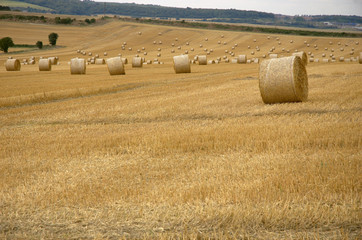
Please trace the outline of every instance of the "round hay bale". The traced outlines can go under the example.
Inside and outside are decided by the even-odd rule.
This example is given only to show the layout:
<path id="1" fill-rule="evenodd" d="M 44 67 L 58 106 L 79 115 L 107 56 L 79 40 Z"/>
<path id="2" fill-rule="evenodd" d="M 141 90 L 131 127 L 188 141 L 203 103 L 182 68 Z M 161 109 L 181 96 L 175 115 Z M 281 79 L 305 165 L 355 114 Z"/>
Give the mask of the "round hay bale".
<path id="1" fill-rule="evenodd" d="M 304 65 L 307 65 L 308 61 L 308 59 L 307 54 L 303 51 L 298 52 L 291 54 L 294 56 L 299 56 L 301 59 Z"/>
<path id="2" fill-rule="evenodd" d="M 92 56 L 92 53 L 90 52 L 87 54 L 90 56 Z"/>
<path id="3" fill-rule="evenodd" d="M 283 58 L 266 60 L 261 63 L 259 69 L 259 88 L 263 102 L 267 104 L 289 102 L 295 102 L 306 101 L 308 97 L 308 78 L 305 66 L 302 62 L 301 58 L 297 56 L 292 56 Z"/>
<path id="4" fill-rule="evenodd" d="M 189 49 L 192 51 L 194 51 L 194 48 Z"/>
<path id="5" fill-rule="evenodd" d="M 140 57 L 134 57 L 132 60 L 132 68 L 141 68 L 143 64 L 142 58 Z"/>
<path id="6" fill-rule="evenodd" d="M 210 60 L 209 59 L 208 64 L 214 64 L 216 62 L 214 60 Z"/>
<path id="7" fill-rule="evenodd" d="M 191 67 L 188 55 L 181 55 L 179 56 L 175 56 L 173 57 L 174 69 L 176 74 L 181 73 L 191 73 Z"/>
<path id="8" fill-rule="evenodd" d="M 56 65 L 58 63 L 58 59 L 55 57 L 50 57 L 47 59 L 50 59 L 52 65 Z"/>
<path id="9" fill-rule="evenodd" d="M 125 74 L 125 70 L 123 62 L 121 58 L 122 57 L 113 57 L 115 58 L 110 58 L 106 60 L 108 70 L 111 76 L 112 75 L 123 75 Z"/>
<path id="10" fill-rule="evenodd" d="M 245 64 L 247 61 L 247 55 L 239 55 L 237 58 L 237 63 L 241 64 Z"/>
<path id="11" fill-rule="evenodd" d="M 86 74 L 86 63 L 85 59 L 81 58 L 72 58 L 70 62 L 70 71 L 72 75 L 75 74 Z"/>
<path id="12" fill-rule="evenodd" d="M 51 65 L 52 67 L 50 59 L 40 59 L 38 64 L 39 70 L 40 71 L 51 71 Z"/>
<path id="13" fill-rule="evenodd" d="M 5 67 L 7 71 L 20 71 L 21 67 L 20 61 L 17 59 L 7 59 L 7 61 L 5 63 Z"/>
<path id="14" fill-rule="evenodd" d="M 101 65 L 105 64 L 105 60 L 103 58 L 99 58 L 95 60 L 95 64 L 97 65 Z"/>
<path id="15" fill-rule="evenodd" d="M 312 62 L 310 63 L 314 62 L 314 58 L 309 58 L 309 62 Z"/>
<path id="16" fill-rule="evenodd" d="M 329 61 L 329 59 L 324 59 L 322 60 L 324 63 L 328 63 Z"/>
<path id="17" fill-rule="evenodd" d="M 340 62 L 344 62 L 344 57 L 340 57 L 339 60 Z"/>
<path id="18" fill-rule="evenodd" d="M 207 56 L 205 55 L 199 55 L 198 58 L 199 65 L 207 65 Z"/>
<path id="19" fill-rule="evenodd" d="M 104 52 L 104 56 L 107 56 L 109 54 L 106 52 Z"/>
<path id="20" fill-rule="evenodd" d="M 124 64 L 128 64 L 128 59 L 126 58 L 121 58 L 121 59 L 123 63 Z"/>

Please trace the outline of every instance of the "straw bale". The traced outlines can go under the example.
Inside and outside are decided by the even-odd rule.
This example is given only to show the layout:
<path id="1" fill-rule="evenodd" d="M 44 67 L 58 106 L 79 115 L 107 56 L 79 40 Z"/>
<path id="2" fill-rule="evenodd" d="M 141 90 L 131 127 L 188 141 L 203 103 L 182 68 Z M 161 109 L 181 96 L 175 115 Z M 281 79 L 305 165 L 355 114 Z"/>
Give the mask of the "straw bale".
<path id="1" fill-rule="evenodd" d="M 329 59 L 324 59 L 322 60 L 324 63 L 328 63 L 329 61 Z"/>
<path id="2" fill-rule="evenodd" d="M 70 62 L 70 70 L 71 74 L 86 74 L 86 61 L 82 58 L 72 58 Z"/>
<path id="3" fill-rule="evenodd" d="M 303 51 L 298 52 L 291 54 L 294 56 L 299 56 L 301 59 L 304 65 L 307 65 L 308 61 L 308 59 L 307 54 Z"/>
<path id="4" fill-rule="evenodd" d="M 138 68 L 142 67 L 143 63 L 142 58 L 140 57 L 134 57 L 132 60 L 132 67 L 134 68 Z"/>
<path id="5" fill-rule="evenodd" d="M 237 58 L 237 63 L 241 64 L 245 64 L 247 61 L 247 55 L 239 55 Z"/>
<path id="6" fill-rule="evenodd" d="M 99 58 L 95 60 L 95 64 L 100 65 L 105 64 L 105 60 L 103 58 Z"/>
<path id="7" fill-rule="evenodd" d="M 50 57 L 47 59 L 50 59 L 52 65 L 56 65 L 58 63 L 58 59 L 55 57 Z"/>
<path id="8" fill-rule="evenodd" d="M 191 73 L 191 68 L 190 64 L 189 57 L 188 55 L 180 55 L 178 56 L 174 56 L 173 59 L 174 69 L 176 74 L 179 73 Z"/>
<path id="9" fill-rule="evenodd" d="M 128 59 L 126 58 L 121 58 L 122 61 L 124 65 L 127 64 L 128 64 Z"/>
<path id="10" fill-rule="evenodd" d="M 207 56 L 205 55 L 199 55 L 198 58 L 199 65 L 207 65 Z"/>
<path id="11" fill-rule="evenodd" d="M 308 78 L 305 66 L 302 62 L 301 58 L 297 56 L 291 56 L 282 58 L 266 60 L 261 63 L 259 69 L 259 88 L 263 102 L 267 104 L 276 103 L 306 101 L 308 96 Z"/>
<path id="12" fill-rule="evenodd" d="M 21 67 L 20 61 L 17 59 L 7 59 L 7 61 L 5 63 L 5 67 L 7 71 L 20 71 Z"/>
<path id="13" fill-rule="evenodd" d="M 40 59 L 38 64 L 39 70 L 40 71 L 51 71 L 51 65 L 52 67 L 50 59 Z"/>
<path id="14" fill-rule="evenodd" d="M 112 75 L 123 75 L 125 74 L 125 70 L 123 62 L 121 57 L 113 57 L 115 58 L 111 58 L 107 59 L 106 63 L 107 63 L 108 70 L 111 76 Z"/>

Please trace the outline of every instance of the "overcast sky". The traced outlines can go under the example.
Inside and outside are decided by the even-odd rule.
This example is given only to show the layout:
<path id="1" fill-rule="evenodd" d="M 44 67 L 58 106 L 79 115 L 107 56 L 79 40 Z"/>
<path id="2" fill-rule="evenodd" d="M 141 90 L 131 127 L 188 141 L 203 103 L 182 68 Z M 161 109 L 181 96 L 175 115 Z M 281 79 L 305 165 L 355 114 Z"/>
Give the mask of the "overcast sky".
<path id="1" fill-rule="evenodd" d="M 322 14 L 327 15 L 355 15 L 362 16 L 362 0 L 94 0 L 98 2 L 114 2 L 129 3 L 152 4 L 164 6 L 182 7 L 201 8 L 207 8 L 230 9 L 230 8 L 242 10 L 254 10 L 266 12 L 277 13 L 288 15 L 318 15 Z"/>

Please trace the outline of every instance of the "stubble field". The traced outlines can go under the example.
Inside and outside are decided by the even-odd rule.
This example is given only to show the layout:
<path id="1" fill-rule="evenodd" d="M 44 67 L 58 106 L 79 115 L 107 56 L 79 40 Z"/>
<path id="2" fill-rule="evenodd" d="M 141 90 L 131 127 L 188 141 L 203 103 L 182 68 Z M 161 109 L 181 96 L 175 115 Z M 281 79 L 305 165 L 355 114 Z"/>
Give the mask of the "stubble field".
<path id="1" fill-rule="evenodd" d="M 114 239 L 126 238 L 197 239 L 203 238 L 223 239 L 361 239 L 361 223 L 362 67 L 358 62 L 310 63 L 307 67 L 309 79 L 309 97 L 308 102 L 267 105 L 262 102 L 258 86 L 258 64 L 239 64 L 223 63 L 204 66 L 192 65 L 192 74 L 174 74 L 171 57 L 189 51 L 190 57 L 205 54 L 204 48 L 213 49 L 208 58 L 213 59 L 226 55 L 225 50 L 261 59 L 274 45 L 278 54 L 288 56 L 297 49 L 311 52 L 321 60 L 324 53 L 330 54 L 333 47 L 335 57 L 349 57 L 353 47 L 356 56 L 361 51 L 362 39 L 346 39 L 272 35 L 245 33 L 176 28 L 111 21 L 105 25 L 90 27 L 70 27 L 2 22 L 0 28 L 1 35 L 10 35 L 16 43 L 33 44 L 40 39 L 46 44 L 49 32 L 58 32 L 59 38 L 56 49 L 4 54 L 0 55 L 0 187 L 0 237 L 7 239 Z M 105 51 L 111 57 L 121 54 L 129 60 L 143 47 L 147 50 L 146 60 L 157 58 L 165 64 L 149 64 L 138 70 L 126 64 L 126 76 L 110 76 L 105 65 L 87 65 L 87 75 L 70 75 L 68 61 L 75 56 L 88 58 L 75 52 L 79 49 L 102 56 Z M 38 72 L 38 65 L 23 65 L 20 72 L 6 72 L 3 64 L 9 55 L 18 58 L 59 56 L 60 64 L 53 67 L 51 72 Z M 121 50 L 122 43 L 127 41 L 126 50 Z M 161 57 L 155 56 L 161 47 Z"/>

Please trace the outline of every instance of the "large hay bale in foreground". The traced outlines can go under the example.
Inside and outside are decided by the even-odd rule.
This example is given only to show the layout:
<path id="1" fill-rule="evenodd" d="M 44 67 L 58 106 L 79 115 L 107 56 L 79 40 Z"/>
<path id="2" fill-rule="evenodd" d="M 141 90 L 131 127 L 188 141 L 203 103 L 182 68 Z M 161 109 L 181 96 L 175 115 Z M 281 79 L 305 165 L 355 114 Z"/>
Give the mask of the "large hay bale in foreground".
<path id="1" fill-rule="evenodd" d="M 191 68 L 190 64 L 189 57 L 188 55 L 182 55 L 178 56 L 174 56 L 173 58 L 173 61 L 175 73 L 191 73 Z"/>
<path id="2" fill-rule="evenodd" d="M 308 96 L 308 78 L 305 66 L 299 56 L 295 56 L 266 60 L 261 63 L 259 69 L 259 87 L 262 99 L 264 103 L 269 104 L 273 103 L 294 102 L 306 101 Z"/>
<path id="3" fill-rule="evenodd" d="M 244 65 L 247 61 L 247 56 L 245 55 L 239 55 L 237 58 L 237 63 L 242 64 L 243 63 Z"/>
<path id="4" fill-rule="evenodd" d="M 20 71 L 21 67 L 20 61 L 17 59 L 7 59 L 7 61 L 5 63 L 5 67 L 7 71 Z"/>
<path id="5" fill-rule="evenodd" d="M 132 61 L 132 67 L 134 68 L 138 68 L 142 67 L 143 63 L 142 58 L 140 57 L 134 57 Z"/>
<path id="6" fill-rule="evenodd" d="M 116 57 L 112 58 L 106 60 L 107 64 L 108 70 L 111 76 L 112 75 L 123 75 L 125 74 L 125 70 L 123 62 L 121 58 L 122 57 Z"/>
<path id="7" fill-rule="evenodd" d="M 207 56 L 205 55 L 199 55 L 198 58 L 199 65 L 207 65 Z"/>
<path id="8" fill-rule="evenodd" d="M 307 54 L 303 51 L 298 52 L 291 54 L 294 56 L 299 56 L 301 59 L 304 65 L 307 65 L 308 63 L 308 59 Z"/>
<path id="9" fill-rule="evenodd" d="M 72 58 L 70 62 L 70 70 L 71 74 L 86 74 L 86 63 L 85 59 L 81 58 Z"/>
<path id="10" fill-rule="evenodd" d="M 39 71 L 51 71 L 51 60 L 47 58 L 48 59 L 40 59 L 39 62 L 38 67 L 39 65 Z"/>

